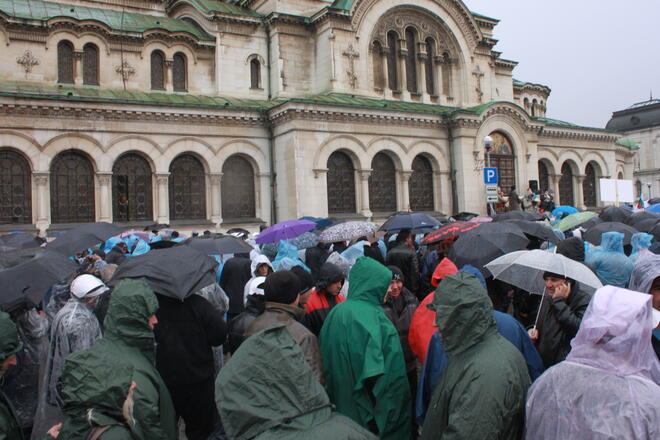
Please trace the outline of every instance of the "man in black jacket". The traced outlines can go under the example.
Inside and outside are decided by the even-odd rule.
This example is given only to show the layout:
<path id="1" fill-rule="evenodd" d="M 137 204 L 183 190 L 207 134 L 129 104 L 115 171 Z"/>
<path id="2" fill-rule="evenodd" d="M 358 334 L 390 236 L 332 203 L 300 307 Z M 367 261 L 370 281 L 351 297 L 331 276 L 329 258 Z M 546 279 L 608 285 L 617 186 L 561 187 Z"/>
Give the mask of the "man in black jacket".
<path id="1" fill-rule="evenodd" d="M 215 429 L 218 419 L 214 398 L 214 386 L 215 368 L 212 347 L 218 346 L 224 343 L 227 333 L 227 326 L 223 318 L 210 303 L 199 295 L 191 295 L 182 301 L 157 294 L 159 302 L 159 308 L 156 315 L 158 322 L 155 332 L 157 345 L 156 366 L 170 392 L 177 416 L 183 418 L 186 428 L 186 435 L 189 440 L 205 440 Z"/>
<path id="2" fill-rule="evenodd" d="M 583 316 L 591 299 L 591 295 L 579 289 L 579 285 L 573 280 L 556 273 L 545 272 L 544 276 L 546 291 L 546 296 L 543 300 L 539 313 L 537 328 L 528 330 L 530 338 L 534 341 L 541 356 L 546 369 L 564 360 L 570 351 L 570 343 L 577 333 Z"/>
<path id="3" fill-rule="evenodd" d="M 420 292 L 420 276 L 419 261 L 415 250 L 414 237 L 409 230 L 401 230 L 398 234 L 396 240 L 396 245 L 387 254 L 386 265 L 389 266 L 393 265 L 399 268 L 403 273 L 406 283 L 406 287 L 419 298 L 421 294 L 424 295 L 429 292 Z"/>
<path id="4" fill-rule="evenodd" d="M 252 278 L 251 269 L 251 262 L 249 258 L 239 257 L 233 257 L 225 262 L 221 275 L 220 285 L 229 298 L 229 309 L 227 314 L 229 321 L 244 311 L 244 292 L 245 284 Z"/>

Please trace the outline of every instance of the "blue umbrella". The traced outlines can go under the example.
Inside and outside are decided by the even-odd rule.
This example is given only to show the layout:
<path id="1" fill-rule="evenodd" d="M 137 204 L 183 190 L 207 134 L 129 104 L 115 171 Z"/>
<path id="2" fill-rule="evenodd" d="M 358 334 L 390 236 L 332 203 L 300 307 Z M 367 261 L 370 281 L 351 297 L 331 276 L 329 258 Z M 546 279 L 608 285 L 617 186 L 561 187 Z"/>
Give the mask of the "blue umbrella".
<path id="1" fill-rule="evenodd" d="M 296 237 L 306 232 L 316 228 L 316 223 L 308 220 L 290 220 L 276 224 L 262 231 L 256 239 L 256 244 L 261 244 L 278 242 L 281 240 L 285 240 Z"/>
<path id="2" fill-rule="evenodd" d="M 567 215 L 574 214 L 580 212 L 577 208 L 571 206 L 565 205 L 557 207 L 552 211 L 552 216 L 558 217 L 565 213 L 569 214 Z"/>
<path id="3" fill-rule="evenodd" d="M 651 205 L 645 209 L 647 210 L 645 211 L 656 213 L 660 213 L 660 203 L 658 204 Z"/>
<path id="4" fill-rule="evenodd" d="M 316 223 L 316 228 L 324 228 L 330 226 L 334 223 L 333 221 L 327 218 L 322 218 L 309 216 L 305 216 L 298 219 L 301 220 L 305 220 L 312 221 Z"/>
<path id="5" fill-rule="evenodd" d="M 388 219 L 379 229 L 381 231 L 393 232 L 407 229 L 419 231 L 420 230 L 430 230 L 440 225 L 440 222 L 436 219 L 426 214 L 417 212 L 399 212 Z"/>

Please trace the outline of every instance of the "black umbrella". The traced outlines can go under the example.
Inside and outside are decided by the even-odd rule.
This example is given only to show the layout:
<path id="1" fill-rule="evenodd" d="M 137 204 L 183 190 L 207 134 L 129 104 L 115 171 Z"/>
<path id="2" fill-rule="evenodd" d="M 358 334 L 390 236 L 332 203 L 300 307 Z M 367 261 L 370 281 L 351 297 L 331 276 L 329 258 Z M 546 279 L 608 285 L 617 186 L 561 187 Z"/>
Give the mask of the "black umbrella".
<path id="1" fill-rule="evenodd" d="M 440 222 L 436 219 L 426 214 L 417 212 L 399 212 L 390 217 L 379 229 L 380 231 L 393 232 L 408 229 L 417 231 L 430 230 L 440 225 Z"/>
<path id="2" fill-rule="evenodd" d="M 546 218 L 544 214 L 523 211 L 515 210 L 513 211 L 509 211 L 502 213 L 493 215 L 493 221 L 498 222 L 500 221 L 511 220 L 539 221 Z"/>
<path id="3" fill-rule="evenodd" d="M 468 212 L 462 212 L 452 215 L 452 218 L 457 221 L 467 221 L 471 220 L 471 219 L 479 216 L 479 214 Z"/>
<path id="4" fill-rule="evenodd" d="M 603 223 L 603 220 L 599 217 L 597 216 L 590 219 L 583 223 L 580 227 L 585 229 L 586 230 L 587 230 L 598 224 Z"/>
<path id="5" fill-rule="evenodd" d="M 459 237 L 452 247 L 448 257 L 459 268 L 467 264 L 473 265 L 487 275 L 488 274 L 484 267 L 489 262 L 507 253 L 525 249 L 529 242 L 528 239 L 518 226 L 509 222 L 501 222 L 497 223 L 484 223 L 479 227 L 466 232 Z"/>
<path id="6" fill-rule="evenodd" d="M 660 197 L 656 197 L 648 200 L 648 205 L 660 204 Z"/>
<path id="7" fill-rule="evenodd" d="M 584 240 L 595 245 L 600 245 L 602 234 L 606 232 L 619 232 L 624 233 L 624 239 L 623 241 L 624 245 L 630 244 L 631 242 L 632 235 L 640 231 L 631 226 L 618 222 L 603 222 L 588 229 L 583 235 Z"/>
<path id="8" fill-rule="evenodd" d="M 95 246 L 111 237 L 118 235 L 122 232 L 122 229 L 110 223 L 99 222 L 95 223 L 81 225 L 67 231 L 63 234 L 47 245 L 47 248 L 64 254 L 70 256 L 83 251 L 88 248 Z"/>
<path id="9" fill-rule="evenodd" d="M 198 237 L 189 239 L 184 242 L 187 245 L 207 255 L 218 255 L 244 253 L 248 253 L 255 249 L 243 240 L 230 235 L 229 236 L 215 237 L 214 238 Z"/>
<path id="10" fill-rule="evenodd" d="M 660 242 L 660 222 L 657 222 L 652 228 L 647 231 L 647 233 L 654 235 L 656 242 Z"/>
<path id="11" fill-rule="evenodd" d="M 638 225 L 643 224 L 652 226 L 656 222 L 660 221 L 660 214 L 652 212 L 646 211 L 639 211 L 634 213 L 627 219 L 626 224 L 627 224 L 641 231 L 644 230 Z"/>
<path id="12" fill-rule="evenodd" d="M 112 278 L 110 285 L 116 285 L 121 279 L 130 278 L 144 278 L 148 283 L 154 292 L 182 300 L 194 292 L 215 282 L 218 263 L 213 259 L 189 246 L 177 246 L 166 249 L 153 250 L 143 255 L 127 258 L 119 267 Z"/>
<path id="13" fill-rule="evenodd" d="M 160 230 L 169 228 L 171 226 L 168 224 L 157 224 L 155 223 L 145 227 L 144 229 L 148 231 L 152 231 L 155 230 L 159 231 Z"/>
<path id="14" fill-rule="evenodd" d="M 72 261 L 60 253 L 54 252 L 39 248 L 32 248 L 7 252 L 0 254 L 0 309 L 7 311 L 15 310 L 21 307 L 33 307 L 41 301 L 52 285 L 69 277 L 75 272 L 78 266 Z"/>
<path id="15" fill-rule="evenodd" d="M 243 228 L 240 228 L 236 227 L 238 228 L 233 228 L 229 229 L 226 233 L 235 237 L 244 239 L 249 237 L 250 233 L 249 231 Z"/>
<path id="16" fill-rule="evenodd" d="M 514 224 L 522 230 L 524 234 L 544 241 L 548 241 L 555 244 L 559 243 L 562 240 L 554 233 L 552 229 L 544 223 L 524 220 L 509 220 L 508 223 Z"/>
<path id="17" fill-rule="evenodd" d="M 632 213 L 630 210 L 621 207 L 609 206 L 604 209 L 598 216 L 605 222 L 616 222 L 625 223 L 631 217 Z"/>
<path id="18" fill-rule="evenodd" d="M 152 242 L 148 243 L 148 244 L 152 250 L 157 249 L 164 249 L 172 247 L 180 243 L 178 243 L 174 241 L 168 240 L 159 240 Z"/>
<path id="19" fill-rule="evenodd" d="M 26 249 L 38 247 L 43 243 L 39 238 L 32 235 L 32 234 L 21 232 L 17 233 L 13 233 L 7 234 L 0 236 L 0 245 L 4 248 L 22 249 Z"/>

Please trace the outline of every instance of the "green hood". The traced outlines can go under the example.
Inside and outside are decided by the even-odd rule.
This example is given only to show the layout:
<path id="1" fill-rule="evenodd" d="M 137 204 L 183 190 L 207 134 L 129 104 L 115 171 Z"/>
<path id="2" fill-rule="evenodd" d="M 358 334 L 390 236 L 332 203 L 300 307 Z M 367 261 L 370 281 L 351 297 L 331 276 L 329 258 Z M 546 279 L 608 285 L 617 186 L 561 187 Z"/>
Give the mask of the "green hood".
<path id="1" fill-rule="evenodd" d="M 124 279 L 118 283 L 112 292 L 106 317 L 104 322 L 105 330 L 104 337 L 122 340 L 125 344 L 152 352 L 153 350 L 154 334 L 148 323 L 149 318 L 157 312 L 158 300 L 146 281 L 139 279 Z"/>
<path id="2" fill-rule="evenodd" d="M 492 316 L 492 304 L 490 298 L 478 279 L 472 275 L 464 272 L 460 272 L 454 275 L 446 276 L 437 287 L 433 302 L 428 308 L 436 311 L 436 323 L 441 330 L 441 338 L 446 352 L 453 356 L 460 354 L 479 342 L 489 333 L 497 333 L 495 322 Z"/>
<path id="3" fill-rule="evenodd" d="M 349 288 L 348 300 L 358 300 L 363 301 L 380 306 L 384 301 L 392 276 L 392 272 L 376 260 L 368 257 L 360 257 L 351 269 L 349 276 L 350 283 Z"/>
<path id="4" fill-rule="evenodd" d="M 20 341 L 15 323 L 11 320 L 10 315 L 5 312 L 0 312 L 0 362 L 5 360 L 22 349 L 22 342 Z"/>
<path id="5" fill-rule="evenodd" d="M 245 341 L 219 373 L 215 383 L 216 403 L 225 429 L 229 437 L 236 440 L 244 440 L 251 439 L 265 432 L 282 428 L 293 431 L 304 431 L 324 422 L 332 416 L 329 399 L 324 389 L 313 373 L 300 348 L 283 324 L 277 324 L 256 333 Z"/>

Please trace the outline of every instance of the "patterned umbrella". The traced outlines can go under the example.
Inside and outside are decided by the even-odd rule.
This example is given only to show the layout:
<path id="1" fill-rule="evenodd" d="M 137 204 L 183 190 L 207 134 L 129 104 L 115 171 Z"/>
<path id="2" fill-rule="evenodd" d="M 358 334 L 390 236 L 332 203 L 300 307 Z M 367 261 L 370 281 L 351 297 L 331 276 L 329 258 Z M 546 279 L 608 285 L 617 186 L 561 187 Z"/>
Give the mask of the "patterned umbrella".
<path id="1" fill-rule="evenodd" d="M 312 232 L 305 232 L 299 236 L 288 240 L 288 241 L 299 249 L 305 249 L 313 247 L 317 245 L 319 241 L 318 235 Z"/>
<path id="2" fill-rule="evenodd" d="M 375 234 L 378 228 L 374 223 L 361 221 L 352 221 L 350 222 L 340 223 L 332 226 L 324 230 L 319 237 L 319 241 L 322 242 L 331 243 L 339 241 L 349 241 L 364 236 Z"/>
<path id="3" fill-rule="evenodd" d="M 456 222 L 445 225 L 436 230 L 433 231 L 421 240 L 421 244 L 428 245 L 443 241 L 446 239 L 455 238 L 460 236 L 465 232 L 480 227 L 483 223 L 468 221 L 466 222 Z"/>
<path id="4" fill-rule="evenodd" d="M 276 224 L 262 231 L 261 232 L 256 239 L 257 244 L 273 243 L 296 237 L 315 228 L 316 228 L 316 223 L 308 220 L 290 220 Z"/>

